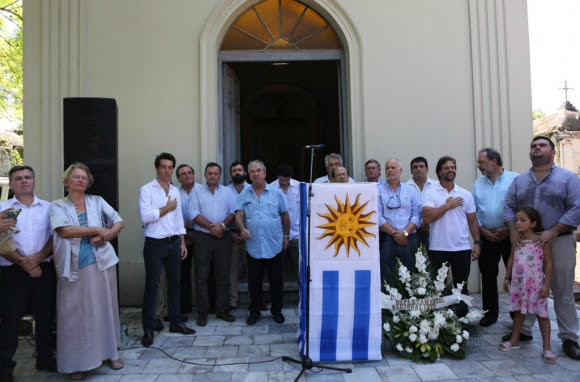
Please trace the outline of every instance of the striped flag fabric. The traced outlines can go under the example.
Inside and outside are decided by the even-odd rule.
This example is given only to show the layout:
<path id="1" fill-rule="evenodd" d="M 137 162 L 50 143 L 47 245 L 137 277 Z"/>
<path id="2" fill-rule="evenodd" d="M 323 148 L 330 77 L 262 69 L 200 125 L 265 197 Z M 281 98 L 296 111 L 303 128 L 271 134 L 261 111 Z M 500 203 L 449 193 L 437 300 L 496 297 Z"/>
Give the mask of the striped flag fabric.
<path id="1" fill-rule="evenodd" d="M 381 323 L 378 218 L 378 189 L 376 183 L 350 183 L 346 184 L 313 184 L 311 204 L 310 243 L 310 295 L 309 314 L 310 324 L 308 333 L 310 358 L 315 361 L 381 360 Z M 302 183 L 300 187 L 301 196 L 300 241 L 300 290 L 298 343 L 301 355 L 306 356 L 306 275 L 308 240 L 307 201 L 308 184 Z"/>

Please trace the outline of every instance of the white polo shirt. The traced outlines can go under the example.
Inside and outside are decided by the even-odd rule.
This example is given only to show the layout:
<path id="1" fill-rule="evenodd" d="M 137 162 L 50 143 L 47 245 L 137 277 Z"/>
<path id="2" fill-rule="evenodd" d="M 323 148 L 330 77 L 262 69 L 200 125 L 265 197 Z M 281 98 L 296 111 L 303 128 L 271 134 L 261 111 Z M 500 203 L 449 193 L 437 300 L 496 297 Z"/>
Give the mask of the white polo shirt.
<path id="1" fill-rule="evenodd" d="M 471 250 L 471 245 L 469 239 L 469 226 L 467 218 L 467 214 L 476 212 L 472 194 L 463 188 L 455 184 L 454 188 L 449 192 L 438 183 L 423 193 L 423 207 L 429 207 L 438 208 L 445 204 L 449 197 L 463 197 L 463 205 L 447 211 L 443 216 L 434 222 L 430 223 L 430 227 L 429 250 L 446 251 L 454 251 Z"/>

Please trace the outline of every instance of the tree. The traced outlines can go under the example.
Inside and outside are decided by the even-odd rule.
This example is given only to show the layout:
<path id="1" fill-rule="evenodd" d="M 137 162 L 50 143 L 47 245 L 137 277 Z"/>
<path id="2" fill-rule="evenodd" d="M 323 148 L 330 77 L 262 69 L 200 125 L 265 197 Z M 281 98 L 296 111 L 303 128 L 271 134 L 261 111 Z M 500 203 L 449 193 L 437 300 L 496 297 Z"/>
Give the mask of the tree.
<path id="1" fill-rule="evenodd" d="M 532 112 L 533 121 L 534 120 L 545 117 L 544 116 L 544 114 L 542 110 L 541 109 L 537 109 Z"/>
<path id="2" fill-rule="evenodd" d="M 6 119 L 22 128 L 23 108 L 23 34 L 22 0 L 0 0 L 0 119 Z"/>

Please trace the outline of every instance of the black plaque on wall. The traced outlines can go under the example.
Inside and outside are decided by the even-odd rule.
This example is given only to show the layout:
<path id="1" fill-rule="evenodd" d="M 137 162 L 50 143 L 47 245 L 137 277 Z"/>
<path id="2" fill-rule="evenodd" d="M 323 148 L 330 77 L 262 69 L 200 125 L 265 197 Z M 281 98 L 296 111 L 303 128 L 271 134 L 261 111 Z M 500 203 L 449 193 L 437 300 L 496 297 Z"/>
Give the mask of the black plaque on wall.
<path id="1" fill-rule="evenodd" d="M 117 164 L 118 154 L 118 111 L 115 99 L 105 98 L 64 98 L 64 165 L 65 169 L 73 162 L 83 162 L 89 167 L 94 178 L 94 184 L 88 189 L 87 193 L 102 196 L 115 210 L 119 211 L 118 200 L 118 168 Z"/>

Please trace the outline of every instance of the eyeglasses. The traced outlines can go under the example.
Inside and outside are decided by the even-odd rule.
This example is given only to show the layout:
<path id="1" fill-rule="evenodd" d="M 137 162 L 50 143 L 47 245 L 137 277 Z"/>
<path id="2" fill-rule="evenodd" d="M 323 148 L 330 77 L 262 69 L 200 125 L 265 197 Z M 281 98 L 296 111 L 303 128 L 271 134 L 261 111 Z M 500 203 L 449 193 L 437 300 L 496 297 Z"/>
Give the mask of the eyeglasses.
<path id="1" fill-rule="evenodd" d="M 396 194 L 389 198 L 386 205 L 388 209 L 397 209 L 401 207 L 401 202 L 400 197 Z"/>
<path id="2" fill-rule="evenodd" d="M 80 180 L 85 181 L 85 182 L 89 180 L 89 178 L 84 176 L 76 175 L 74 175 L 70 177 L 72 178 L 72 179 L 76 181 Z"/>

